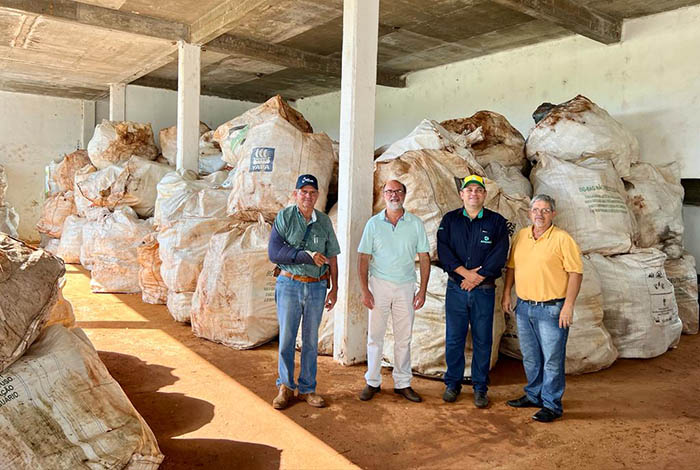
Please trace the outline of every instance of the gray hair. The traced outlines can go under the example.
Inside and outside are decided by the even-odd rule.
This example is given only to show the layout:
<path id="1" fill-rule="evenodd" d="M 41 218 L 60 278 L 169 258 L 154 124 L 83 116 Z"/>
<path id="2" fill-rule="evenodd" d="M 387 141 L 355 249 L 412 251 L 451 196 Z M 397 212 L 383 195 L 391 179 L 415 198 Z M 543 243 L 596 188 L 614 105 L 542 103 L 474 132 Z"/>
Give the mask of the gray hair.
<path id="1" fill-rule="evenodd" d="M 549 204 L 550 208 L 553 213 L 556 209 L 556 204 L 554 198 L 546 194 L 537 194 L 532 198 L 530 202 L 529 207 L 531 210 L 533 207 L 535 202 L 539 201 L 543 201 Z"/>

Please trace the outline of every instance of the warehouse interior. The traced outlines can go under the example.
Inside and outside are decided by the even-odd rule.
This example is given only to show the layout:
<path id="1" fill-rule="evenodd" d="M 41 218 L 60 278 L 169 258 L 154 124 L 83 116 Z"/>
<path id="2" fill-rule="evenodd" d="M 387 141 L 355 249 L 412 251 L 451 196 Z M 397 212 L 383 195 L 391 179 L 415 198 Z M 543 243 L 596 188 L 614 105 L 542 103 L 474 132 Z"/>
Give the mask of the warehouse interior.
<path id="1" fill-rule="evenodd" d="M 73 205 L 69 217 L 84 217 L 80 204 L 99 206 L 89 195 L 81 202 L 50 187 L 57 167 L 80 149 L 110 184 L 120 181 L 112 161 L 98 166 L 89 144 L 107 136 L 106 121 L 151 124 L 153 161 L 161 164 L 150 207 L 117 217 L 112 199 L 101 192 L 115 234 L 123 224 L 134 252 L 148 238 L 166 264 L 192 256 L 177 234 L 159 234 L 157 226 L 174 228 L 184 212 L 164 215 L 165 194 L 203 192 L 197 203 L 216 216 L 197 216 L 208 231 L 200 255 L 220 249 L 222 277 L 236 252 L 248 249 L 232 235 L 218 247 L 208 241 L 231 223 L 231 190 L 222 192 L 226 180 L 267 195 L 275 184 L 249 183 L 226 154 L 234 127 L 273 101 L 283 115 L 295 110 L 333 154 L 322 169 L 337 187 L 328 205 L 342 249 L 339 259 L 339 299 L 329 321 L 325 356 L 319 356 L 319 389 L 330 405 L 318 410 L 299 402 L 283 412 L 272 409 L 277 371 L 277 335 L 238 347 L 190 322 L 192 294 L 153 301 L 95 279 L 94 265 L 65 259 L 65 277 L 54 268 L 55 284 L 38 290 L 73 312 L 78 348 L 93 345 L 96 376 L 114 385 L 110 401 L 122 391 L 136 412 L 124 411 L 139 423 L 141 435 L 90 447 L 68 429 L 71 417 L 46 427 L 44 448 L 23 437 L 8 380 L 41 368 L 68 378 L 41 361 L 42 340 L 70 341 L 56 332 L 45 305 L 16 350 L 0 358 L 0 419 L 8 468 L 52 468 L 47 462 L 91 461 L 95 468 L 301 468 L 563 468 L 693 468 L 699 418 L 693 398 L 700 389 L 697 294 L 697 272 L 690 278 L 693 318 L 689 326 L 676 307 L 677 336 L 665 339 L 662 352 L 618 356 L 625 346 L 605 332 L 616 357 L 568 376 L 564 419 L 545 427 L 504 405 L 526 384 L 521 361 L 510 354 L 507 323 L 491 369 L 491 407 L 476 411 L 467 400 L 448 405 L 440 399 L 444 386 L 434 373 L 415 368 L 414 386 L 426 400 L 414 405 L 388 392 L 368 404 L 356 398 L 364 383 L 367 311 L 360 305 L 355 253 L 365 221 L 376 212 L 377 177 L 390 171 L 389 156 L 426 125 L 439 134 L 449 120 L 465 118 L 483 110 L 498 114 L 522 140 L 518 176 L 531 191 L 516 205 L 503 188 L 500 200 L 517 214 L 538 186 L 544 188 L 542 161 L 525 154 L 542 126 L 532 118 L 539 104 L 586 100 L 617 134 L 634 141 L 636 156 L 624 165 L 607 153 L 623 195 L 634 195 L 633 178 L 622 168 L 647 164 L 657 170 L 672 164 L 674 175 L 657 184 L 685 194 L 655 212 L 672 211 L 682 234 L 664 232 L 663 244 L 641 246 L 645 228 L 623 248 L 591 248 L 593 263 L 601 274 L 604 303 L 596 308 L 610 317 L 604 282 L 619 274 L 606 264 L 614 256 L 632 256 L 636 248 L 657 250 L 665 261 L 700 258 L 700 62 L 693 60 L 700 46 L 700 1 L 680 0 L 428 0 L 243 0 L 0 0 L 0 146 L 0 227 L 29 246 L 60 247 L 69 224 L 52 229 L 59 196 Z M 205 127 L 217 142 L 222 171 L 202 172 L 202 135 Z M 12 281 L 0 252 L 0 314 L 13 303 Z M 215 265 L 200 259 L 193 279 L 198 291 L 205 282 L 199 272 Z M 245 226 L 269 226 L 269 215 L 260 210 Z M 59 416 L 62 396 L 55 392 L 45 402 Z M 476 164 L 486 167 L 475 144 L 464 145 Z M 110 277 L 126 277 L 127 267 L 111 268 Z M 277 182 L 284 191 L 294 189 L 288 175 Z M 70 186 L 78 185 L 79 167 L 71 169 Z M 174 171 L 193 170 L 194 180 L 175 175 Z M 179 282 L 183 269 L 159 282 Z M 162 250 L 167 242 L 174 247 L 169 260 Z M 383 368 L 383 377 L 390 383 L 391 368 Z M 597 354 L 609 347 L 588 345 Z M 211 275 L 211 285 L 228 283 Z M 587 353 L 580 362 L 599 360 Z"/>

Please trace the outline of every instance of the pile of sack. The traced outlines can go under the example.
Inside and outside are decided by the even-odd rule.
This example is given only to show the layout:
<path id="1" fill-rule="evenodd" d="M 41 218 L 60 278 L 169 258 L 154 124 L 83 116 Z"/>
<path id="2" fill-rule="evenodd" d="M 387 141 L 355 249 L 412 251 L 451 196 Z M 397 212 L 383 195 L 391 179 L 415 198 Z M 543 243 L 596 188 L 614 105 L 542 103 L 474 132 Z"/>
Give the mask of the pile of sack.
<path id="1" fill-rule="evenodd" d="M 153 433 L 100 360 L 96 351 L 81 329 L 74 328 L 71 307 L 60 294 L 61 281 L 65 270 L 61 261 L 43 250 L 35 249 L 0 233 L 0 317 L 4 318 L 0 325 L 0 438 L 4 444 L 0 449 L 0 460 L 9 464 L 19 462 L 26 468 L 134 468 L 156 470 L 163 459 Z"/>

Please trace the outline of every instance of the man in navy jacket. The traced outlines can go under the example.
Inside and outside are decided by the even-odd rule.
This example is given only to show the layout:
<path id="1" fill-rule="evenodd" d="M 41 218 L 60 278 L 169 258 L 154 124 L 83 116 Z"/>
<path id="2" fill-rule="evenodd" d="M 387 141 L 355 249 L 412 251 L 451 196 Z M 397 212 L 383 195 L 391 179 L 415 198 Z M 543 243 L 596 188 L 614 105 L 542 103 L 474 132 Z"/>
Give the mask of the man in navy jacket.
<path id="1" fill-rule="evenodd" d="M 485 181 L 480 175 L 470 175 L 463 180 L 459 194 L 465 206 L 448 213 L 442 219 L 437 235 L 438 256 L 442 267 L 449 275 L 446 291 L 446 356 L 447 370 L 444 377 L 446 388 L 442 399 L 447 402 L 455 402 L 460 392 L 465 366 L 464 352 L 467 334 L 471 324 L 473 351 L 471 370 L 475 407 L 485 408 L 489 405 L 487 396 L 492 342 L 493 315 L 495 292 L 495 280 L 500 277 L 507 258 L 509 246 L 509 236 L 506 219 L 499 214 L 483 207 L 486 196 Z"/>

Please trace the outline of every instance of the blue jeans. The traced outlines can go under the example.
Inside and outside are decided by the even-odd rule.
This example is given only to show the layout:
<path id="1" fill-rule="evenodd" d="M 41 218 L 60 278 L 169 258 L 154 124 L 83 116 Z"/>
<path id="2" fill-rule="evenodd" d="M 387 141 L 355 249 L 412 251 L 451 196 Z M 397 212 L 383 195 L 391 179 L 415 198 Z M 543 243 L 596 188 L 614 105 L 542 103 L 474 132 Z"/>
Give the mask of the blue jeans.
<path id="1" fill-rule="evenodd" d="M 316 385 L 318 338 L 318 332 L 325 303 L 327 280 L 309 283 L 299 281 L 280 275 L 276 280 L 275 296 L 279 329 L 278 373 L 277 386 L 283 384 L 293 391 L 297 387 L 294 378 L 294 372 L 295 344 L 299 326 L 301 321 L 302 332 L 301 369 L 299 376 L 299 393 L 315 393 Z"/>
<path id="2" fill-rule="evenodd" d="M 473 354 L 471 368 L 471 377 L 474 390 L 484 392 L 488 391 L 490 362 L 493 337 L 493 325 L 495 288 L 477 288 L 470 291 L 462 290 L 458 284 L 449 278 L 447 285 L 445 305 L 446 313 L 446 349 L 445 353 L 447 368 L 444 379 L 447 388 L 460 391 L 465 369 L 465 351 L 466 339 L 470 324 L 472 332 Z"/>
<path id="3" fill-rule="evenodd" d="M 547 306 L 539 305 L 532 305 L 519 299 L 516 308 L 516 315 L 520 345 L 523 357 L 523 364 L 528 382 L 524 389 L 529 400 L 548 408 L 560 416 L 563 412 L 561 400 L 565 389 L 565 373 L 566 343 L 568 338 L 569 328 L 559 328 L 559 316 L 563 304 L 563 300 Z"/>

